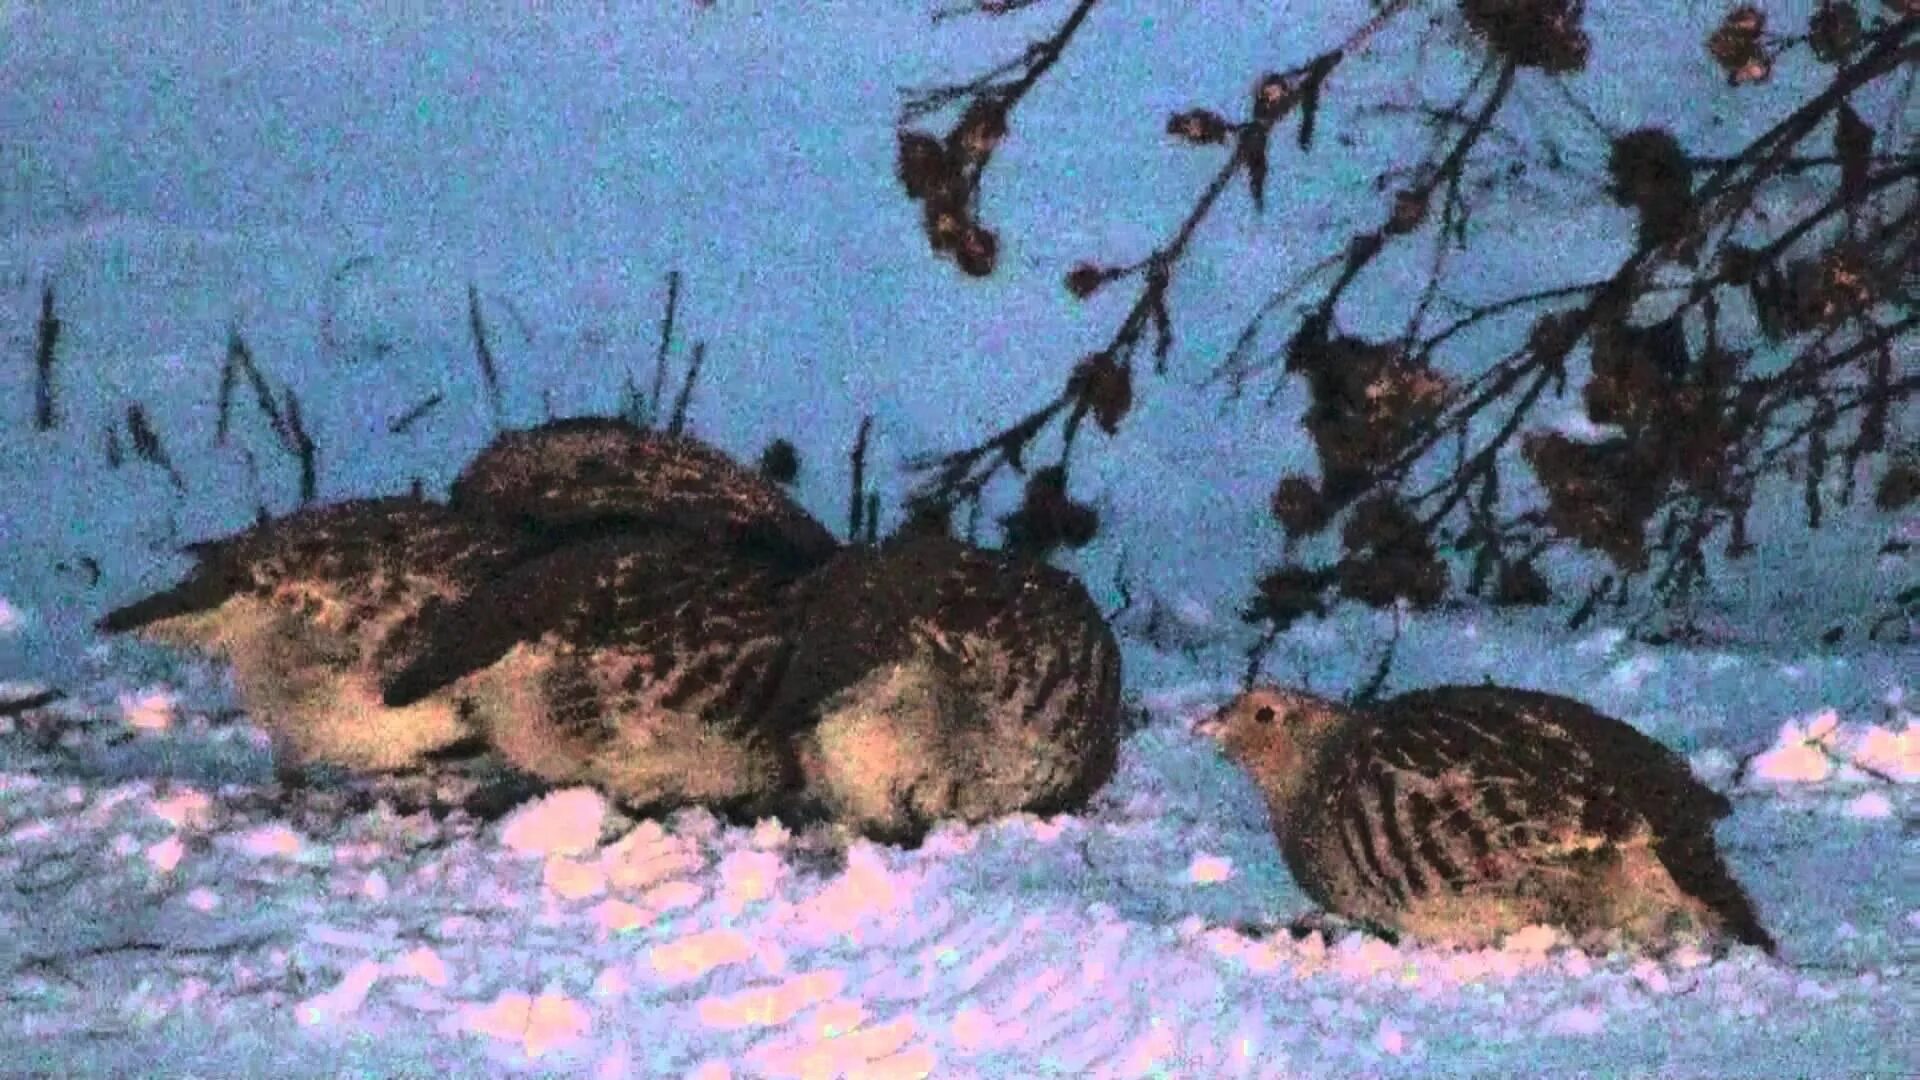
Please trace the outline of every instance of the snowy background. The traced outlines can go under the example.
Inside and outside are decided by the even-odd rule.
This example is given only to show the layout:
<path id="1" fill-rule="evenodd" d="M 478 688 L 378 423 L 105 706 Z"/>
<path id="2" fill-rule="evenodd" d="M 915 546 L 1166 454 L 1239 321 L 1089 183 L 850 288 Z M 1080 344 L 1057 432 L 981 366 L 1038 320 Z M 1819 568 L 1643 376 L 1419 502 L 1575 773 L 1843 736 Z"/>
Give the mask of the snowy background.
<path id="1" fill-rule="evenodd" d="M 0 1075 L 441 1075 L 453 1070 L 613 1076 L 1210 1076 L 1484 1074 L 1913 1075 L 1920 1067 L 1920 857 L 1915 645 L 1867 643 L 1863 627 L 1914 571 L 1886 542 L 1920 543 L 1920 520 L 1864 510 L 1809 536 L 1788 490 L 1753 530 L 1763 552 L 1723 582 L 1707 643 L 1649 648 L 1603 620 L 1569 635 L 1561 613 L 1440 612 L 1403 618 L 1391 687 L 1493 679 L 1575 695 L 1673 744 L 1737 804 L 1721 845 L 1782 945 L 1781 956 L 1587 957 L 1538 934 L 1480 954 L 1247 934 L 1308 910 L 1283 868 L 1252 788 L 1186 726 L 1229 691 L 1248 638 L 1233 612 L 1280 543 L 1264 499 L 1279 474 L 1309 459 L 1293 389 L 1228 405 L 1205 377 L 1269 290 L 1378 211 L 1361 177 L 1410 150 L 1357 106 L 1457 87 L 1461 72 L 1399 31 L 1335 75 L 1314 156 L 1278 151 L 1264 218 L 1231 192 L 1179 270 L 1172 300 L 1180 344 L 1115 441 L 1080 457 L 1075 488 L 1105 512 L 1103 539 L 1067 561 L 1111 607 L 1116 564 L 1178 617 L 1155 648 L 1126 616 L 1127 685 L 1136 721 L 1116 778 L 1082 815 L 941 830 L 919 851 L 859 845 L 837 861 L 773 823 L 730 829 L 697 812 L 632 827 L 586 792 L 567 792 L 489 827 L 370 813 L 292 817 L 259 797 L 271 769 L 214 665 L 96 637 L 92 618 L 181 574 L 176 547 L 297 505 L 296 473 L 243 389 L 230 445 L 212 440 L 220 364 L 237 329 L 270 380 L 299 394 L 327 499 L 444 485 L 493 432 L 467 329 L 467 285 L 481 296 L 514 423 L 617 408 L 623 380 L 649 381 L 667 269 L 683 272 L 679 338 L 710 345 L 691 415 L 698 434 L 748 459 L 778 434 L 802 449 L 801 499 L 837 526 L 851 433 L 873 411 L 881 460 L 964 444 L 1037 404 L 1114 326 L 1127 289 L 1075 303 L 1058 283 L 1076 260 L 1133 260 L 1165 238 L 1218 161 L 1165 140 L 1165 114 L 1200 105 L 1235 114 L 1255 73 L 1302 63 L 1365 19 L 1365 4 L 1105 3 L 1019 113 L 986 181 L 985 215 L 1001 236 L 1000 273 L 975 283 L 930 256 L 892 174 L 897 87 L 970 77 L 1010 57 L 1062 12 L 929 30 L 921 4 L 816 5 L 775 17 L 744 3 L 418 16 L 389 5 L 14 3 L 0 19 L 0 522 L 0 705 L 57 690 L 64 698 L 0 721 Z M 1680 138 L 1725 151 L 1777 119 L 1804 83 L 1726 91 L 1698 51 L 1719 7 L 1618 4 L 1588 15 L 1599 49 L 1575 89 L 1622 129 L 1685 101 Z M 1489 291 L 1620 260 L 1628 218 L 1571 184 L 1544 192 L 1524 235 L 1488 230 L 1474 279 Z M 1277 679 L 1342 693 L 1370 675 L 1393 616 L 1353 611 L 1288 635 L 1268 666 Z M 31 431 L 32 346 L 42 284 L 55 289 L 62 428 Z M 142 404 L 186 483 L 138 461 L 108 469 L 104 432 Z M 1521 80 L 1520 121 L 1577 137 L 1584 121 L 1545 84 Z M 388 423 L 436 391 L 439 410 L 398 436 Z M 1600 176 L 1605 147 L 1570 148 L 1581 177 Z M 1405 303 L 1382 281 L 1382 315 Z M 890 504 L 906 478 L 882 470 Z"/>

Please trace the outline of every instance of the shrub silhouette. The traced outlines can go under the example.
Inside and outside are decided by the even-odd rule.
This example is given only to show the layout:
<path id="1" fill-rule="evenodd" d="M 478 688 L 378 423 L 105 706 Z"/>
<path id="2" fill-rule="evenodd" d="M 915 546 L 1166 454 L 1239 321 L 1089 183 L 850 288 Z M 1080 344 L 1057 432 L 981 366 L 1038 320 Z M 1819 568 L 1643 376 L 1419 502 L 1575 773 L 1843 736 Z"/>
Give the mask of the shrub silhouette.
<path id="1" fill-rule="evenodd" d="M 1706 585 L 1706 544 L 1724 535 L 1730 557 L 1752 550 L 1746 519 L 1764 477 L 1801 475 L 1809 527 L 1821 526 L 1834 474 L 1847 504 L 1863 461 L 1881 470 L 1872 503 L 1885 511 L 1915 499 L 1916 275 L 1920 160 L 1899 117 L 1903 81 L 1920 55 L 1920 13 L 1911 2 L 1824 3 L 1797 23 L 1776 25 L 1755 5 L 1735 8 L 1703 40 L 1698 57 L 1725 78 L 1731 103 L 1790 63 L 1814 70 L 1809 92 L 1779 121 L 1729 155 L 1709 155 L 1658 124 L 1609 131 L 1577 98 L 1590 56 L 1626 44 L 1590 37 L 1577 0 L 1460 0 L 1425 29 L 1477 70 L 1466 91 L 1443 105 L 1376 105 L 1377 114 L 1413 116 L 1428 135 L 1420 158 L 1393 163 L 1374 177 L 1378 222 L 1334 241 L 1305 274 L 1277 289 L 1219 364 L 1214 381 L 1236 397 L 1275 368 L 1304 382 L 1308 402 L 1300 422 L 1315 447 L 1320 474 L 1277 477 L 1269 508 L 1288 538 L 1282 560 L 1262 573 L 1244 614 L 1272 635 L 1342 597 L 1377 606 L 1436 603 L 1451 590 L 1518 605 L 1555 599 L 1538 559 L 1550 547 L 1573 545 L 1606 557 L 1571 621 L 1582 622 L 1603 595 L 1625 603 L 1629 581 L 1651 579 L 1651 596 L 1673 604 Z M 1157 249 L 1134 261 L 1085 256 L 1062 274 L 1076 299 L 1132 284 L 1137 296 L 1105 346 L 1075 363 L 1054 398 L 970 447 L 914 458 L 913 517 L 944 523 L 962 506 L 973 520 L 994 481 L 1008 471 L 1026 476 L 1022 507 L 1002 520 L 1009 545 L 1041 551 L 1087 540 L 1100 520 L 1069 494 L 1078 432 L 1089 413 L 1108 436 L 1122 429 L 1140 391 L 1134 366 L 1151 330 L 1155 372 L 1164 372 L 1175 336 L 1168 287 L 1221 196 L 1243 174 L 1257 214 L 1274 169 L 1309 170 L 1327 79 L 1375 37 L 1423 18 L 1406 0 L 1385 0 L 1337 46 L 1286 71 L 1257 74 L 1240 113 L 1200 104 L 1173 112 L 1164 129 L 1176 147 L 1221 158 L 1217 171 Z M 1594 195 L 1634 215 L 1632 250 L 1595 276 L 1471 304 L 1435 299 L 1462 276 L 1451 256 L 1474 245 L 1468 224 L 1501 214 L 1524 226 L 1524 207 L 1493 198 L 1552 179 L 1578 186 L 1555 136 L 1520 137 L 1500 124 L 1523 80 L 1551 86 L 1573 101 L 1604 142 L 1605 178 Z M 907 196 L 922 203 L 928 245 L 981 277 L 995 271 L 991 255 L 966 254 L 979 207 L 996 148 L 1021 136 L 1018 107 L 1069 47 L 1100 0 L 1077 0 L 1051 33 L 974 80 L 909 93 L 900 113 L 899 179 Z M 1411 296 L 1402 333 L 1368 338 L 1342 329 L 1336 312 L 1384 254 L 1413 243 L 1431 248 L 1428 278 Z M 1601 437 L 1574 437 L 1542 424 L 1542 403 L 1567 391 L 1584 365 L 1579 401 Z M 1530 327 L 1493 361 L 1465 362 L 1465 336 L 1531 319 Z M 1297 563 L 1295 542 L 1344 521 L 1339 554 L 1320 566 Z M 942 17 L 999 16 L 1037 6 L 1033 0 L 969 0 Z M 1053 429 L 1061 434 L 1060 459 L 1029 471 L 1032 441 Z M 1760 201 L 1787 185 L 1821 193 L 1783 214 Z M 1254 342 L 1280 328 L 1286 345 L 1262 356 Z M 1270 147 L 1274 130 L 1292 124 L 1294 150 Z M 1875 93 L 1894 102 L 1882 120 L 1863 102 Z M 928 119 L 943 112 L 958 118 L 938 137 Z"/>

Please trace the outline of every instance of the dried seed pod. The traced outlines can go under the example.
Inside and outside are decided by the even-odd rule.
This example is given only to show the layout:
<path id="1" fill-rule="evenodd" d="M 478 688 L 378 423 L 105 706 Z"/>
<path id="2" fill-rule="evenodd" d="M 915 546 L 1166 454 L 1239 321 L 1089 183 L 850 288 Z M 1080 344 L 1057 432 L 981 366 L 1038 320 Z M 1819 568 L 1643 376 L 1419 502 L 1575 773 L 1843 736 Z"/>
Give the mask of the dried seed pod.
<path id="1" fill-rule="evenodd" d="M 1112 270 L 1090 263 L 1083 262 L 1075 265 L 1065 277 L 1065 285 L 1069 292 L 1077 298 L 1086 299 L 1115 276 Z"/>
<path id="2" fill-rule="evenodd" d="M 1874 501 L 1876 508 L 1886 512 L 1903 509 L 1920 499 L 1920 462 L 1907 459 L 1897 459 L 1889 465 L 1876 486 Z"/>
<path id="3" fill-rule="evenodd" d="M 1815 56 L 1823 62 L 1836 65 L 1844 62 L 1859 44 L 1862 34 L 1862 25 L 1856 5 L 1850 2 L 1827 2 L 1820 5 L 1810 18 L 1808 39 L 1810 47 Z"/>
<path id="4" fill-rule="evenodd" d="M 1276 521 L 1286 530 L 1290 537 L 1302 537 L 1316 534 L 1327 526 L 1333 517 L 1334 509 L 1306 476 L 1293 474 L 1282 478 L 1270 498 L 1269 508 Z"/>
<path id="5" fill-rule="evenodd" d="M 1428 212 L 1428 202 L 1423 194 L 1412 190 L 1401 190 L 1394 194 L 1392 207 L 1385 231 L 1390 235 L 1405 235 L 1417 229 L 1425 220 Z"/>
<path id="6" fill-rule="evenodd" d="M 1090 409 L 1101 429 L 1109 435 L 1116 434 L 1118 425 L 1130 409 L 1132 402 L 1131 368 L 1116 361 L 1111 353 L 1102 351 L 1084 358 L 1076 367 L 1069 379 L 1069 390 L 1084 407 Z"/>
<path id="7" fill-rule="evenodd" d="M 948 197 L 943 192 L 927 199 L 923 210 L 924 227 L 931 249 L 936 252 L 948 252 L 957 250 L 970 227 L 970 223 L 964 203 Z"/>
<path id="8" fill-rule="evenodd" d="M 1736 86 L 1763 81 L 1771 76 L 1772 60 L 1763 43 L 1766 21 L 1764 13 L 1752 5 L 1743 5 L 1729 13 L 1718 28 L 1710 36 L 1707 43 L 1708 51 L 1727 76 L 1729 85 Z"/>
<path id="9" fill-rule="evenodd" d="M 902 129 L 898 134 L 897 175 L 910 199 L 925 199 L 938 190 L 953 186 L 956 170 L 943 145 L 934 137 L 923 132 Z"/>
<path id="10" fill-rule="evenodd" d="M 1169 118 L 1166 129 L 1168 134 L 1194 145 L 1218 145 L 1226 142 L 1230 126 L 1227 121 L 1216 113 L 1203 109 L 1195 109 L 1184 112 L 1176 113 Z"/>
<path id="11" fill-rule="evenodd" d="M 1280 115 L 1290 101 L 1295 89 L 1295 85 L 1280 73 L 1267 73 L 1256 82 L 1253 93 L 1253 117 L 1259 123 L 1270 123 Z"/>
<path id="12" fill-rule="evenodd" d="M 800 469 L 800 459 L 794 444 L 785 438 L 776 438 L 763 450 L 759 463 L 760 474 L 775 483 L 790 487 L 797 479 Z"/>
<path id="13" fill-rule="evenodd" d="M 1494 52 L 1520 66 L 1536 68 L 1552 74 L 1564 74 L 1585 69 L 1591 42 L 1579 23 L 1584 7 L 1575 0 L 1461 0 L 1460 11 L 1467 25 Z"/>
<path id="14" fill-rule="evenodd" d="M 1034 557 L 1043 557 L 1057 547 L 1078 548 L 1091 541 L 1097 532 L 1099 516 L 1091 506 L 1071 499 L 1067 492 L 1065 470 L 1059 466 L 1050 466 L 1035 471 L 1028 479 L 1021 508 L 1000 519 L 1007 536 L 1006 545 L 1008 550 Z"/>
<path id="15" fill-rule="evenodd" d="M 1257 584 L 1255 597 L 1242 614 L 1247 622 L 1270 622 L 1276 630 L 1284 630 L 1303 617 L 1323 617 L 1328 610 L 1323 594 L 1328 582 L 1327 576 L 1296 565 L 1282 565 L 1265 573 Z"/>
<path id="16" fill-rule="evenodd" d="M 970 105 L 949 137 L 947 147 L 952 159 L 963 169 L 973 173 L 982 168 L 1007 132 L 1005 104 L 998 97 L 989 95 L 978 98 Z"/>
<path id="17" fill-rule="evenodd" d="M 968 222 L 962 229 L 954 250 L 954 257 L 958 266 L 969 276 L 978 277 L 990 276 L 995 268 L 997 256 L 997 236 L 992 230 L 974 222 Z"/>

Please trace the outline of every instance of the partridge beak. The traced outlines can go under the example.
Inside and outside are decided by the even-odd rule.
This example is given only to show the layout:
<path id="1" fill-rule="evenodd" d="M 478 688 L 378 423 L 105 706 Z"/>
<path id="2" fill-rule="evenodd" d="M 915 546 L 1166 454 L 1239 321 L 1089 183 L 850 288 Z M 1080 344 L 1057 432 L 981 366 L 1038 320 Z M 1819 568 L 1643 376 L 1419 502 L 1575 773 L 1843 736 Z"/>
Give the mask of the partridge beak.
<path id="1" fill-rule="evenodd" d="M 1197 736 L 1217 742 L 1224 736 L 1226 728 L 1226 708 L 1222 707 L 1210 713 L 1204 714 L 1193 726 L 1191 730 Z"/>

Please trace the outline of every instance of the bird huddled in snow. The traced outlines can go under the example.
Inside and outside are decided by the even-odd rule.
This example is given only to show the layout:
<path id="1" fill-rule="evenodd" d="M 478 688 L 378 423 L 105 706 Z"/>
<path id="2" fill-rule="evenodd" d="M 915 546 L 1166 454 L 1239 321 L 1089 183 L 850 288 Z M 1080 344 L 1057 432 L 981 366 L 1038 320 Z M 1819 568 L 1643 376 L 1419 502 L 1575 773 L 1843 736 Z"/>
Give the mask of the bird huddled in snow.
<path id="1" fill-rule="evenodd" d="M 459 602 L 438 609 L 420 625 L 426 644 L 406 667 L 390 671 L 381 691 L 389 707 L 404 708 L 460 685 L 479 729 L 512 765 L 548 782 L 593 784 L 637 811 L 665 810 L 691 803 L 750 812 L 772 809 L 769 800 L 792 785 L 793 770 L 786 742 L 766 723 L 766 711 L 792 650 L 793 582 L 839 547 L 831 533 L 770 481 L 692 437 L 655 432 L 615 419 L 582 416 L 503 434 L 471 461 L 453 485 L 451 505 L 463 514 L 509 526 L 553 549 L 489 581 Z"/>
<path id="2" fill-rule="evenodd" d="M 839 546 L 835 536 L 777 485 L 693 437 L 650 430 L 614 417 L 575 417 L 500 435 L 466 466 L 452 485 L 450 504 L 464 514 L 497 519 L 546 536 L 603 532 L 610 526 L 636 531 L 663 528 L 705 538 L 742 554 L 801 570 L 822 564 Z"/>
<path id="3" fill-rule="evenodd" d="M 328 765 L 366 771 L 406 770 L 474 735 L 455 697 L 437 694 L 395 711 L 380 701 L 384 675 L 405 665 L 421 641 L 421 616 L 454 601 L 525 555 L 526 540 L 509 531 L 423 500 L 401 497 L 357 500 L 303 509 L 228 537 L 187 546 L 196 564 L 182 583 L 106 614 L 97 625 L 106 632 L 131 632 L 150 642 L 198 649 L 228 660 L 248 712 L 272 737 L 276 767 L 284 779 L 299 779 L 307 766 Z"/>
<path id="4" fill-rule="evenodd" d="M 389 673 L 382 696 L 388 707 L 410 708 L 458 686 L 477 726 L 510 764 L 547 782 L 592 784 L 639 812 L 696 804 L 751 813 L 765 811 L 794 778 L 785 742 L 766 724 L 766 711 L 790 655 L 792 575 L 693 534 L 652 527 L 568 545 L 516 567 L 435 613 L 422 627 L 426 643 L 409 665 Z"/>
<path id="5" fill-rule="evenodd" d="M 1683 943 L 1733 940 L 1773 951 L 1775 944 L 1715 848 L 1714 823 L 1732 810 L 1726 799 L 1697 780 L 1679 756 L 1630 726 L 1565 697 L 1509 688 L 1447 686 L 1412 692 L 1359 710 L 1285 688 L 1255 688 L 1232 701 L 1199 727 L 1250 773 L 1263 794 L 1287 865 L 1307 896 L 1336 915 L 1423 941 L 1465 947 L 1486 946 L 1532 923 L 1561 926 L 1587 947 L 1619 942 L 1662 949 Z"/>
<path id="6" fill-rule="evenodd" d="M 794 653 L 774 711 L 793 736 L 807 800 L 842 824 L 871 837 L 913 843 L 942 818 L 976 822 L 1018 811 L 1046 813 L 1079 808 L 1115 769 L 1120 717 L 1120 656 L 1113 634 L 1085 588 L 1070 574 L 1026 557 L 976 548 L 942 535 L 902 535 L 874 548 L 850 549 L 805 579 Z"/>
<path id="7" fill-rule="evenodd" d="M 578 418 L 502 435 L 463 470 L 446 508 L 416 498 L 366 500 L 310 509 L 192 549 L 202 563 L 183 585 L 108 615 L 101 627 L 209 649 L 231 659 L 252 716 L 273 734 L 282 764 L 317 762 L 369 770 L 399 768 L 474 735 L 517 770 L 549 783 L 590 783 L 641 812 L 694 804 L 738 812 L 824 812 L 851 830 L 881 839 L 916 840 L 943 817 L 972 822 L 1019 811 L 1074 810 L 1113 773 L 1119 730 L 1120 657 L 1111 629 L 1073 576 L 1025 557 L 979 549 L 942 535 L 905 534 L 876 547 L 847 549 L 773 483 L 701 442 L 608 419 Z"/>

